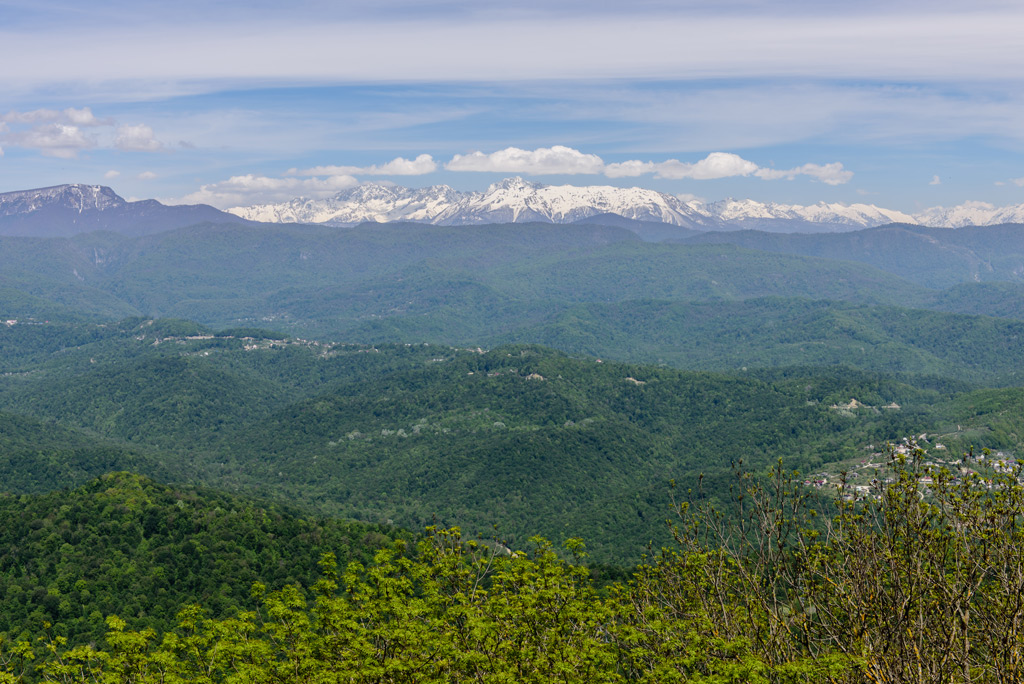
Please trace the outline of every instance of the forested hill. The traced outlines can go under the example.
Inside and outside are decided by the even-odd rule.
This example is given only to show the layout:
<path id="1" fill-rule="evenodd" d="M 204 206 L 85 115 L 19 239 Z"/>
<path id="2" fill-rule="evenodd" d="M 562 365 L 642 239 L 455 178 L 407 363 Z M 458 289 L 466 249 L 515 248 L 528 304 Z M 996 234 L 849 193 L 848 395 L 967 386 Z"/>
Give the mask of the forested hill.
<path id="1" fill-rule="evenodd" d="M 952 230 L 887 228 L 832 236 L 769 235 L 746 231 L 719 235 L 719 243 L 650 243 L 617 226 L 528 224 L 446 227 L 405 224 L 343 228 L 203 224 L 136 238 L 103 232 L 53 239 L 0 237 L 0 320 L 25 322 L 110 323 L 129 317 L 182 317 L 213 329 L 264 326 L 304 338 L 356 343 L 423 343 L 491 347 L 512 343 L 531 343 L 628 362 L 661 363 L 692 369 L 729 371 L 744 367 L 845 364 L 876 372 L 934 375 L 987 385 L 1017 385 L 1015 358 L 1020 357 L 1024 261 L 1024 226 Z"/>
<path id="2" fill-rule="evenodd" d="M 435 522 L 462 525 L 469 534 L 499 535 L 516 544 L 539 532 L 557 541 L 569 535 L 585 536 L 596 561 L 634 562 L 648 545 L 668 538 L 664 522 L 672 479 L 687 488 L 703 472 L 712 495 L 734 459 L 743 459 L 757 469 L 779 459 L 810 474 L 839 462 L 859 462 L 889 441 L 926 432 L 952 451 L 972 446 L 1016 450 L 1021 439 L 1021 389 L 988 389 L 937 377 L 886 375 L 840 367 L 708 373 L 571 356 L 541 347 L 513 345 L 484 350 L 432 345 L 351 345 L 318 343 L 255 330 L 211 331 L 186 321 L 136 319 L 114 324 L 13 325 L 0 328 L 8 354 L 0 374 L 0 409 L 11 415 L 6 439 L 19 458 L 7 462 L 1 480 L 10 491 L 39 491 L 49 486 L 78 483 L 107 469 L 130 468 L 168 480 L 185 481 L 285 498 L 319 511 L 417 529 Z M 32 450 L 30 442 L 49 425 L 55 429 Z"/>
<path id="3" fill-rule="evenodd" d="M 42 633 L 44 621 L 53 624 L 51 634 L 67 636 L 74 643 L 97 641 L 107 629 L 104 617 L 117 613 L 134 628 L 151 627 L 165 630 L 174 624 L 177 611 L 187 603 L 200 603 L 215 616 L 256 606 L 249 593 L 252 583 L 262 581 L 278 586 L 294 582 L 309 587 L 319 575 L 317 563 L 323 553 L 334 553 L 343 561 L 366 561 L 381 547 L 400 537 L 410 538 L 394 528 L 309 516 L 279 504 L 261 503 L 210 490 L 164 486 L 146 478 L 126 473 L 112 473 L 73 489 L 38 495 L 0 495 L 0 633 L 15 638 L 25 630 Z"/>

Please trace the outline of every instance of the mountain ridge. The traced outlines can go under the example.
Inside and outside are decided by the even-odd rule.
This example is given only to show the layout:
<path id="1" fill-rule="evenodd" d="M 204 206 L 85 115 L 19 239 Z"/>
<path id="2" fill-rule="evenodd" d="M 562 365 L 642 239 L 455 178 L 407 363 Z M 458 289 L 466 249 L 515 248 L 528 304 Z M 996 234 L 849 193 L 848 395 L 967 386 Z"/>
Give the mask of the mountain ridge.
<path id="1" fill-rule="evenodd" d="M 638 187 L 547 185 L 513 177 L 494 183 L 484 191 L 460 191 L 444 184 L 415 189 L 390 184 L 366 183 L 320 199 L 298 197 L 282 202 L 236 207 L 223 211 L 208 205 L 166 205 L 156 200 L 127 201 L 106 185 L 71 184 L 0 193 L 0 235 L 38 237 L 68 237 L 80 233 L 105 230 L 132 236 L 146 235 L 201 223 L 234 223 L 311 224 L 332 227 L 353 227 L 361 224 L 406 222 L 445 226 L 462 226 L 527 222 L 561 224 L 610 221 L 637 232 L 638 226 L 653 241 L 683 237 L 688 231 L 719 232 L 754 230 L 772 233 L 841 233 L 895 224 L 923 227 L 950 228 L 1024 223 L 1024 204 L 999 207 L 983 202 L 967 202 L 954 207 L 935 206 L 912 215 L 871 204 L 823 202 L 804 206 L 730 198 L 711 202 L 680 197 Z"/>
<path id="2" fill-rule="evenodd" d="M 108 186 L 83 184 L 66 184 L 42 188 L 0 193 L 0 235 L 16 237 L 70 237 L 77 234 L 96 231 L 110 231 L 134 237 L 151 234 L 202 223 L 251 223 L 245 219 L 207 205 L 166 205 L 154 199 L 127 201 Z"/>
<path id="3" fill-rule="evenodd" d="M 912 214 L 873 205 L 818 202 L 810 205 L 795 205 L 728 198 L 713 202 L 690 200 L 638 187 L 546 185 L 514 177 L 493 184 L 485 191 L 460 192 L 444 184 L 415 190 L 396 185 L 364 184 L 323 199 L 297 198 L 283 202 L 229 208 L 227 212 L 254 221 L 277 223 L 309 223 L 345 227 L 363 223 L 403 221 L 421 222 L 437 225 L 468 225 L 536 221 L 555 223 L 571 223 L 611 214 L 629 219 L 710 231 L 756 229 L 772 232 L 842 232 L 896 223 L 934 227 L 957 227 L 1024 222 L 1024 204 L 998 208 L 983 202 L 969 202 L 956 207 L 934 207 Z"/>

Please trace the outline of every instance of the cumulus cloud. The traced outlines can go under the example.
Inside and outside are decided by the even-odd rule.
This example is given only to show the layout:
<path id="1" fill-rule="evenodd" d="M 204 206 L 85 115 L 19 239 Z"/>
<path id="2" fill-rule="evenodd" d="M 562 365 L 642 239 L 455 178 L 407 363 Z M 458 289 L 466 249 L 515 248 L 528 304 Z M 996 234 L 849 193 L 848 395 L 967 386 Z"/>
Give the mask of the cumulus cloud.
<path id="1" fill-rule="evenodd" d="M 1019 187 L 1024 187 L 1024 177 L 1022 177 L 1018 178 L 1010 179 L 1010 182 Z"/>
<path id="2" fill-rule="evenodd" d="M 63 110 L 39 109 L 23 112 L 11 111 L 0 117 L 0 121 L 9 123 L 22 124 L 29 124 L 47 122 L 63 123 L 81 127 L 90 127 L 112 125 L 112 121 L 108 119 L 97 119 L 89 107 L 77 108 L 67 108 Z"/>
<path id="3" fill-rule="evenodd" d="M 321 199 L 357 185 L 358 181 L 350 175 L 338 175 L 321 178 L 302 179 L 293 177 L 277 178 L 248 174 L 239 176 L 234 176 L 225 181 L 204 185 L 197 191 L 181 198 L 181 202 L 191 204 L 202 203 L 224 208 L 261 203 L 286 201 L 299 196 Z"/>
<path id="4" fill-rule="evenodd" d="M 422 154 L 411 160 L 400 157 L 381 165 L 373 165 L 365 167 L 349 166 L 319 166 L 301 170 L 293 169 L 289 170 L 289 175 L 313 176 L 336 176 L 357 174 L 364 175 L 395 175 L 410 176 L 427 174 L 436 171 L 438 166 L 430 154 Z"/>
<path id="5" fill-rule="evenodd" d="M 933 175 L 933 177 L 929 183 L 929 185 L 935 186 L 936 185 L 941 185 L 941 180 L 939 176 L 937 175 Z"/>
<path id="6" fill-rule="evenodd" d="M 129 151 L 158 151 L 162 149 L 162 144 L 154 138 L 153 128 L 144 124 L 136 125 L 123 125 L 118 128 L 114 144 L 118 149 Z"/>
<path id="7" fill-rule="evenodd" d="M 606 167 L 602 159 L 596 155 L 583 153 L 572 148 L 557 145 L 549 148 L 538 148 L 534 150 L 526 150 L 514 147 L 510 147 L 488 154 L 479 151 L 475 151 L 465 155 L 456 155 L 445 165 L 445 169 L 452 171 L 465 171 L 511 173 L 520 173 L 533 175 L 554 174 L 574 175 L 579 174 L 600 174 Z"/>
<path id="8" fill-rule="evenodd" d="M 157 178 L 157 174 L 151 171 L 146 171 L 139 174 L 138 178 L 142 180 L 151 180 Z"/>
<path id="9" fill-rule="evenodd" d="M 632 177 L 636 177 L 657 172 L 653 162 L 644 162 L 637 160 L 628 160 L 630 161 L 608 164 L 604 169 L 604 174 L 611 178 Z"/>
<path id="10" fill-rule="evenodd" d="M 781 179 L 792 180 L 798 176 L 806 176 L 829 185 L 840 185 L 849 182 L 853 177 L 853 172 L 844 169 L 842 163 L 836 162 L 823 165 L 808 163 L 801 166 L 786 170 L 763 168 L 757 170 L 754 175 L 765 180 L 774 180 Z"/>
<path id="11" fill-rule="evenodd" d="M 108 119 L 99 119 L 94 116 L 90 108 L 86 107 L 80 109 L 70 108 L 63 110 L 63 114 L 69 122 L 75 125 L 85 127 L 101 126 L 112 125 L 112 121 Z"/>
<path id="12" fill-rule="evenodd" d="M 651 175 L 660 179 L 673 179 L 709 180 L 748 176 L 755 176 L 765 180 L 792 179 L 798 176 L 806 176 L 826 184 L 835 185 L 846 183 L 853 177 L 853 173 L 844 169 L 842 164 L 837 162 L 822 165 L 810 163 L 789 170 L 779 170 L 759 167 L 756 163 L 733 153 L 714 152 L 695 162 L 685 162 L 675 159 L 659 162 L 632 160 L 607 164 L 597 155 L 587 154 L 565 146 L 528 150 L 512 147 L 489 154 L 477 151 L 466 155 L 456 155 L 444 167 L 451 171 L 464 171 L 518 173 L 533 175 L 572 174 L 602 174 L 610 178 L 627 178 Z"/>
<path id="13" fill-rule="evenodd" d="M 120 172 L 116 170 L 109 170 L 104 174 L 104 178 L 110 180 L 120 176 Z"/>
<path id="14" fill-rule="evenodd" d="M 674 159 L 663 162 L 641 162 L 635 160 L 607 165 L 603 173 L 609 177 L 631 177 L 652 173 L 658 178 L 708 180 L 750 175 L 758 170 L 757 164 L 732 153 L 715 152 L 694 163 L 687 163 Z"/>
<path id="15" fill-rule="evenodd" d="M 704 159 L 694 163 L 683 163 L 673 159 L 657 165 L 656 176 L 661 178 L 676 179 L 689 178 L 699 180 L 708 180 L 740 176 L 746 176 L 757 171 L 758 167 L 755 163 L 731 153 L 714 152 L 710 154 Z"/>
<path id="16" fill-rule="evenodd" d="M 35 150 L 47 156 L 63 158 L 75 158 L 80 151 L 95 148 L 115 148 L 132 151 L 158 151 L 164 146 L 155 139 L 152 128 L 144 124 L 118 126 L 114 119 L 97 117 L 89 107 L 60 109 L 38 109 L 27 111 L 10 111 L 0 116 L 0 141 L 5 145 Z"/>
<path id="17" fill-rule="evenodd" d="M 43 155 L 61 158 L 74 158 L 80 150 L 92 148 L 96 145 L 95 139 L 85 135 L 81 129 L 76 126 L 62 123 L 52 123 L 37 126 L 28 130 L 11 134 L 6 139 L 7 143 L 21 147 L 39 150 Z"/>
<path id="18" fill-rule="evenodd" d="M 443 166 L 447 171 L 501 173 L 519 173 L 529 175 L 566 175 L 585 174 L 621 178 L 651 175 L 663 179 L 709 180 L 736 177 L 755 177 L 767 180 L 804 176 L 832 185 L 847 183 L 854 175 L 837 162 L 823 165 L 810 163 L 788 170 L 764 168 L 734 153 L 714 152 L 694 162 L 685 162 L 675 159 L 659 162 L 635 160 L 606 164 L 601 157 L 564 146 L 555 146 L 532 150 L 510 147 L 489 154 L 479 151 L 455 156 Z M 419 175 L 436 171 L 439 164 L 428 154 L 422 154 L 413 159 L 398 157 L 384 164 L 365 166 L 320 166 L 303 169 L 292 168 L 282 177 L 247 175 L 235 176 L 225 181 L 204 185 L 197 191 L 181 198 L 181 202 L 210 204 L 223 208 L 291 200 L 297 197 L 324 198 L 359 184 L 354 175 Z M 680 195 L 684 200 L 699 199 L 692 195 Z"/>

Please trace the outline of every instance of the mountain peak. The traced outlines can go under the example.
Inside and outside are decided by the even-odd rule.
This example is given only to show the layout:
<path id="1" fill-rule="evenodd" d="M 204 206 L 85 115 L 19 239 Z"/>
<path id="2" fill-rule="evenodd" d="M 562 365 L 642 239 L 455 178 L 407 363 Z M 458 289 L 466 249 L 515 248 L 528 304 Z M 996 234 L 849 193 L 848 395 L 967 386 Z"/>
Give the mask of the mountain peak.
<path id="1" fill-rule="evenodd" d="M 155 200 L 128 202 L 107 186 L 82 184 L 67 184 L 0 194 L 0 235 L 43 237 L 67 236 L 90 231 L 110 231 L 129 235 L 146 234 L 208 222 L 238 221 L 238 219 L 207 205 L 166 206 Z"/>
<path id="2" fill-rule="evenodd" d="M 26 214 L 49 207 L 75 210 L 79 213 L 90 210 L 104 210 L 125 205 L 126 201 L 107 186 L 78 184 L 66 184 L 29 190 L 0 193 L 0 215 Z"/>
<path id="3" fill-rule="evenodd" d="M 488 188 L 487 193 L 491 193 L 497 191 L 519 191 L 524 190 L 531 191 L 546 187 L 544 184 L 528 181 L 518 176 L 507 178 L 492 184 Z"/>

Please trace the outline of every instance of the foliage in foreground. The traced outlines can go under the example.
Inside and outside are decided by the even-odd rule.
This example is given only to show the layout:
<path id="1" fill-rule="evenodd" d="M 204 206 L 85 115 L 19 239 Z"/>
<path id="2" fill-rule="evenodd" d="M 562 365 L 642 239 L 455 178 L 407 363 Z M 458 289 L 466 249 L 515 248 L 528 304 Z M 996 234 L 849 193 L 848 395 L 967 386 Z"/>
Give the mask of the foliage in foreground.
<path id="1" fill-rule="evenodd" d="M 105 648 L 67 646 L 61 638 L 42 638 L 43 654 L 35 661 L 30 642 L 3 645 L 1 683 L 27 680 L 121 682 L 841 682 L 1019 682 L 1024 674 L 1024 607 L 1019 598 L 1024 590 L 1024 495 L 1019 470 L 985 477 L 929 471 L 913 453 L 908 461 L 894 460 L 892 482 L 881 480 L 867 498 L 844 500 L 832 520 L 815 525 L 810 499 L 779 470 L 769 486 L 744 477 L 736 498 L 744 513 L 734 524 L 712 512 L 680 507 L 679 553 L 664 551 L 626 582 L 598 591 L 584 568 L 561 559 L 547 542 L 535 538 L 532 552 L 504 555 L 492 547 L 462 541 L 457 530 L 435 531 L 411 555 L 403 541 L 379 552 L 368 567 L 354 562 L 341 572 L 329 553 L 321 561 L 322 576 L 308 594 L 296 585 L 268 593 L 261 583 L 253 586 L 262 608 L 223 619 L 209 619 L 198 605 L 181 611 L 176 629 L 160 637 L 152 630 L 129 632 L 123 620 L 110 616 Z M 579 555 L 581 542 L 569 541 L 568 552 Z"/>
<path id="2" fill-rule="evenodd" d="M 0 636 L 16 637 L 49 621 L 52 635 L 66 637 L 72 645 L 101 640 L 106 629 L 102 617 L 117 612 L 131 629 L 170 630 L 182 605 L 200 602 L 214 615 L 225 615 L 256 605 L 249 595 L 249 587 L 257 580 L 276 586 L 295 583 L 312 584 L 318 575 L 317 561 L 323 552 L 334 552 L 345 563 L 353 560 L 368 561 L 379 548 L 406 534 L 397 529 L 337 519 L 312 517 L 284 505 L 249 500 L 216 491 L 162 485 L 137 475 L 116 471 L 75 489 L 34 496 L 0 495 Z"/>

